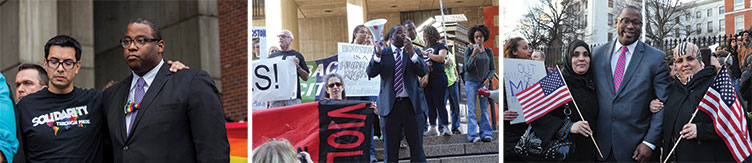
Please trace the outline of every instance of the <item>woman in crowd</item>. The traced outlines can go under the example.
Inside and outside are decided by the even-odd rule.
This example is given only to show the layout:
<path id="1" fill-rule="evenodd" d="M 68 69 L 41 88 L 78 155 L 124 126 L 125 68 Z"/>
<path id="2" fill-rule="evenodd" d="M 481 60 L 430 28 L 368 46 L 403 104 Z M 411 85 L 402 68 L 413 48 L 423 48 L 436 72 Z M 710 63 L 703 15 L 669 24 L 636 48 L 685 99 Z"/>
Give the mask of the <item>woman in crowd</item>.
<path id="1" fill-rule="evenodd" d="M 369 36 L 368 28 L 366 26 L 362 25 L 357 25 L 353 31 L 353 35 L 352 39 L 351 44 L 368 45 L 372 45 L 372 41 Z"/>
<path id="2" fill-rule="evenodd" d="M 359 25 L 354 28 L 353 33 L 351 44 L 366 45 L 373 45 L 373 41 L 369 39 L 370 37 L 367 27 L 363 25 Z M 373 129 L 372 134 L 373 139 L 378 139 L 382 136 L 380 128 L 379 117 L 374 113 Z M 352 100 L 360 100 L 374 102 L 377 100 L 377 96 L 357 96 L 353 97 L 348 97 L 345 99 Z M 372 152 L 375 152 L 375 148 L 372 141 L 371 146 L 371 160 L 375 160 L 375 154 Z"/>
<path id="3" fill-rule="evenodd" d="M 701 52 L 697 46 L 691 43 L 685 42 L 680 44 L 673 50 L 673 54 L 677 71 L 677 79 L 672 81 L 669 87 L 669 95 L 665 105 L 657 100 L 651 101 L 651 108 L 664 107 L 663 132 L 663 159 L 667 158 L 671 161 L 682 162 L 730 162 L 734 161 L 733 157 L 723 141 L 716 133 L 714 128 L 713 121 L 709 115 L 703 112 L 698 112 L 692 122 L 689 121 L 710 85 L 711 85 L 717 73 L 716 67 L 720 66 L 717 61 L 710 61 L 711 65 L 707 65 L 702 62 L 703 53 L 709 53 L 709 51 Z M 671 149 L 680 137 L 685 140 L 678 144 L 674 152 L 671 156 L 667 156 Z"/>
<path id="4" fill-rule="evenodd" d="M 735 38 L 731 37 L 726 43 L 727 44 L 725 50 L 725 51 L 729 52 L 728 56 L 731 57 L 727 63 L 729 63 L 729 71 L 731 75 L 732 80 L 734 80 L 736 85 L 738 86 L 738 80 L 741 76 L 741 69 L 739 56 L 737 50 L 738 46 Z"/>
<path id="5" fill-rule="evenodd" d="M 301 162 L 299 157 L 304 157 L 307 163 L 312 163 L 310 156 L 307 152 L 296 153 L 295 149 L 290 142 L 285 139 L 279 140 L 273 140 L 265 143 L 257 147 L 253 150 L 252 157 L 252 162 L 257 163 L 279 163 L 283 162 L 288 163 L 297 163 Z"/>
<path id="6" fill-rule="evenodd" d="M 452 134 L 448 127 L 449 124 L 448 119 L 448 113 L 446 107 L 446 102 L 444 98 L 446 94 L 446 87 L 448 83 L 447 77 L 444 71 L 445 58 L 448 50 L 448 47 L 443 43 L 439 42 L 440 35 L 435 27 L 431 26 L 426 26 L 423 30 L 423 38 L 426 45 L 422 50 L 429 59 L 431 69 L 429 73 L 428 85 L 424 90 L 424 94 L 426 98 L 428 106 L 430 128 L 428 126 L 428 135 L 436 135 L 438 134 L 446 136 L 452 135 Z M 437 114 L 440 121 L 437 128 Z"/>
<path id="7" fill-rule="evenodd" d="M 518 141 L 525 131 L 528 126 L 526 123 L 511 124 L 508 122 L 515 119 L 520 114 L 515 111 L 509 110 L 506 101 L 503 106 L 504 132 L 503 131 L 504 138 L 504 143 L 503 147 L 504 151 L 504 161 L 517 162 L 525 161 L 515 154 L 513 150 Z M 523 59 L 529 59 L 532 52 L 527 41 L 520 37 L 515 37 L 507 40 L 504 46 L 504 58 Z M 465 95 L 468 96 L 468 101 L 470 96 L 475 96 L 475 94 L 469 94 Z M 465 76 L 469 75 L 466 69 Z M 505 93 L 504 95 L 505 99 L 508 98 Z M 466 58 L 469 55 L 465 54 Z M 467 81 L 467 78 L 464 79 Z M 470 103 L 468 103 L 469 107 Z"/>
<path id="8" fill-rule="evenodd" d="M 530 124 L 534 132 L 543 140 L 552 140 L 558 132 L 565 124 L 572 123 L 569 138 L 574 144 L 574 152 L 573 156 L 564 161 L 581 162 L 595 162 L 597 158 L 593 154 L 597 152 L 594 144 L 589 137 L 594 133 L 593 129 L 598 129 L 595 125 L 599 111 L 593 76 L 590 65 L 591 59 L 589 45 L 582 41 L 577 40 L 570 44 L 565 59 L 564 65 L 560 70 L 571 94 L 579 109 L 584 120 L 579 116 L 580 114 L 574 105 L 574 102 L 570 102 L 551 111 L 544 116 L 534 121 Z M 566 118 L 569 117 L 569 122 Z M 545 144 L 550 142 L 543 142 Z"/>
<path id="9" fill-rule="evenodd" d="M 346 97 L 344 84 L 341 76 L 335 73 L 331 73 L 326 75 L 324 79 L 325 83 L 325 90 L 320 99 L 329 100 L 344 100 L 344 97 Z M 370 159 L 371 162 L 378 162 L 375 156 L 375 152 L 373 142 L 371 142 Z M 377 110 L 375 102 L 371 102 L 371 108 L 374 109 L 375 114 Z M 378 122 L 373 122 L 376 123 Z"/>
<path id="10" fill-rule="evenodd" d="M 492 49 L 483 46 L 483 43 L 489 39 L 490 31 L 485 25 L 475 25 L 469 31 L 469 36 L 471 45 L 465 50 L 464 68 L 466 72 L 464 75 L 468 112 L 468 130 L 467 132 L 468 140 L 472 142 L 478 142 L 480 141 L 489 142 L 493 140 L 493 134 L 488 113 L 488 97 L 478 96 L 478 89 L 484 87 L 488 88 L 491 80 L 496 72 L 494 57 Z M 478 99 L 480 104 L 480 118 L 475 118 L 477 117 L 475 100 Z M 527 58 L 530 58 L 529 49 L 527 53 Z"/>

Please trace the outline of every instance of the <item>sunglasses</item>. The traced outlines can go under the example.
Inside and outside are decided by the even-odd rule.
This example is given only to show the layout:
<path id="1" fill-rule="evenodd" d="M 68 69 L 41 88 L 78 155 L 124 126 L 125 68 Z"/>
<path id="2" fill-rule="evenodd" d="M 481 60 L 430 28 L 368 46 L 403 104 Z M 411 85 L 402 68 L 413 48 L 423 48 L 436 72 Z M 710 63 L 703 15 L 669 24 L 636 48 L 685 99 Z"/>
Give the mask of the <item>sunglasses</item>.
<path id="1" fill-rule="evenodd" d="M 340 82 L 334 82 L 336 83 L 331 83 L 327 85 L 328 87 L 329 88 L 336 87 L 334 86 L 341 87 L 343 84 Z"/>

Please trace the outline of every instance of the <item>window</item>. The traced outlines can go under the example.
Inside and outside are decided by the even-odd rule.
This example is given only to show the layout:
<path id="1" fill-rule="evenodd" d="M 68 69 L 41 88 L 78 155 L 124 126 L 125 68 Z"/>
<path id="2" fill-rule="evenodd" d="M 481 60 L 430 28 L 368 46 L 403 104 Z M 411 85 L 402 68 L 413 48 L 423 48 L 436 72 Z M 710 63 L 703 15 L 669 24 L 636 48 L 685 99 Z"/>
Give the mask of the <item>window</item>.
<path id="1" fill-rule="evenodd" d="M 691 26 L 690 25 L 686 25 L 685 27 L 685 31 L 690 32 L 691 30 Z"/>
<path id="2" fill-rule="evenodd" d="M 696 29 L 695 30 L 698 34 L 701 33 L 701 23 L 697 23 L 696 25 Z"/>
<path id="3" fill-rule="evenodd" d="M 608 35 L 608 40 L 613 40 L 613 33 L 609 32 Z"/>
<path id="4" fill-rule="evenodd" d="M 613 0 L 608 0 L 608 6 L 609 8 L 613 8 Z M 610 40 L 610 39 L 609 38 L 609 40 Z"/>
<path id="5" fill-rule="evenodd" d="M 701 11 L 696 11 L 696 18 L 701 18 L 702 14 L 701 15 Z"/>
<path id="6" fill-rule="evenodd" d="M 707 24 L 707 29 L 708 33 L 712 33 L 713 31 L 712 21 L 708 21 Z"/>
<path id="7" fill-rule="evenodd" d="M 718 21 L 719 25 L 719 30 L 720 32 L 724 32 L 725 30 L 725 19 L 721 19 Z"/>
<path id="8" fill-rule="evenodd" d="M 712 8 L 708 9 L 707 10 L 707 17 L 711 17 L 712 15 Z"/>
<path id="9" fill-rule="evenodd" d="M 744 0 L 734 0 L 734 6 L 733 10 L 738 10 L 743 9 L 744 5 Z"/>
<path id="10" fill-rule="evenodd" d="M 586 19 L 582 21 L 582 28 L 586 28 L 587 27 L 587 23 L 588 15 L 586 14 L 585 13 L 583 18 Z"/>
<path id="11" fill-rule="evenodd" d="M 735 16 L 734 21 L 734 29 L 735 33 L 736 33 L 740 32 L 744 30 L 744 15 L 738 15 L 740 16 Z"/>
<path id="12" fill-rule="evenodd" d="M 609 13 L 608 16 L 608 24 L 609 26 L 613 26 L 614 20 L 615 22 L 614 15 L 611 13 Z"/>
<path id="13" fill-rule="evenodd" d="M 584 9 L 588 9 L 588 2 L 586 1 L 584 1 L 585 5 L 584 3 Z"/>
<path id="14" fill-rule="evenodd" d="M 721 7 L 718 7 L 719 13 L 719 15 L 723 15 L 725 13 L 725 9 L 722 5 Z"/>

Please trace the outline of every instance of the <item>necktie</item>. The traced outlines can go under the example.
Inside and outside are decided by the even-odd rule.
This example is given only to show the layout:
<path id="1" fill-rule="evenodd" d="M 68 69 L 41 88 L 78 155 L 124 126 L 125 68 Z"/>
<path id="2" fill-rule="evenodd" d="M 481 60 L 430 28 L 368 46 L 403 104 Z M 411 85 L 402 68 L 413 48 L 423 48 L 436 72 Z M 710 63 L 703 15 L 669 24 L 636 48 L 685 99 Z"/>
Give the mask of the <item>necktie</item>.
<path id="1" fill-rule="evenodd" d="M 133 103 L 137 105 L 140 105 L 141 102 L 145 93 L 145 88 L 146 84 L 144 79 L 140 77 L 139 78 L 136 84 L 136 88 L 133 95 L 133 99 L 134 99 Z M 130 132 L 132 126 L 133 128 L 133 124 L 135 120 L 135 118 L 138 112 L 137 107 L 131 112 L 130 123 L 129 127 L 127 129 L 127 133 L 129 136 Z"/>
<path id="2" fill-rule="evenodd" d="M 395 69 L 394 88 L 395 94 L 398 94 L 402 92 L 403 90 L 403 83 L 404 85 L 403 78 L 403 69 L 402 62 L 401 49 L 397 49 L 396 53 L 397 57 L 396 58 Z"/>
<path id="3" fill-rule="evenodd" d="M 621 48 L 621 52 L 617 61 L 617 63 L 613 77 L 614 77 L 614 88 L 617 92 L 620 85 L 623 78 L 624 71 L 625 67 L 626 53 L 628 50 L 626 46 L 622 46 Z"/>

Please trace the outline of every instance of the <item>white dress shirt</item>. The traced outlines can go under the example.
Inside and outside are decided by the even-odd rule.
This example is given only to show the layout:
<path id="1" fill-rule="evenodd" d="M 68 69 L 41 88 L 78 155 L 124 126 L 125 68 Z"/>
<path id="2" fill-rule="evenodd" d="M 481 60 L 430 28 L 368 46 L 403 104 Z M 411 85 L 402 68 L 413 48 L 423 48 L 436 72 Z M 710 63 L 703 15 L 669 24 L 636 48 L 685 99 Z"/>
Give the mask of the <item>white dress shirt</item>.
<path id="1" fill-rule="evenodd" d="M 614 47 L 614 52 L 612 53 L 611 62 L 611 72 L 615 73 L 617 64 L 618 62 L 619 55 L 621 54 L 621 47 L 625 46 L 623 45 L 617 40 Z M 625 61 L 624 72 L 622 73 L 625 73 L 633 55 L 632 55 L 636 47 L 636 45 L 638 41 L 635 41 L 635 42 L 631 44 L 626 46 L 628 50 L 625 54 Z"/>
<path id="2" fill-rule="evenodd" d="M 147 92 L 151 84 L 155 78 L 158 72 L 159 68 L 165 63 L 162 59 L 159 64 L 155 67 L 153 68 L 143 76 L 139 76 L 132 71 L 132 75 L 133 75 L 132 81 L 130 87 L 128 98 L 129 101 L 134 101 L 134 96 L 136 88 L 136 84 L 139 78 L 143 78 L 146 84 L 145 83 L 144 90 L 144 94 Z M 125 115 L 126 129 L 130 129 L 131 121 L 133 115 L 134 114 L 130 113 Z M 143 102 L 143 98 L 142 101 L 140 102 Z"/>
<path id="3" fill-rule="evenodd" d="M 391 48 L 393 52 L 397 52 L 398 49 L 402 49 L 401 52 L 402 55 L 407 55 L 406 51 L 404 50 L 404 46 L 403 48 L 399 48 L 393 45 L 390 45 Z M 405 81 L 403 79 L 403 90 L 401 93 L 397 94 L 396 93 L 396 97 L 408 97 L 408 95 L 405 89 L 404 88 L 404 83 Z M 419 60 L 417 53 L 418 53 L 419 52 L 415 52 L 416 54 L 411 57 L 410 59 L 413 63 L 417 63 Z M 373 59 L 375 63 L 380 63 L 380 57 L 374 55 Z M 393 56 L 395 60 L 395 66 L 398 55 L 395 53 Z M 403 67 L 403 77 L 405 77 L 404 74 L 405 69 Z M 405 64 L 404 60 L 403 63 L 404 64 Z"/>

